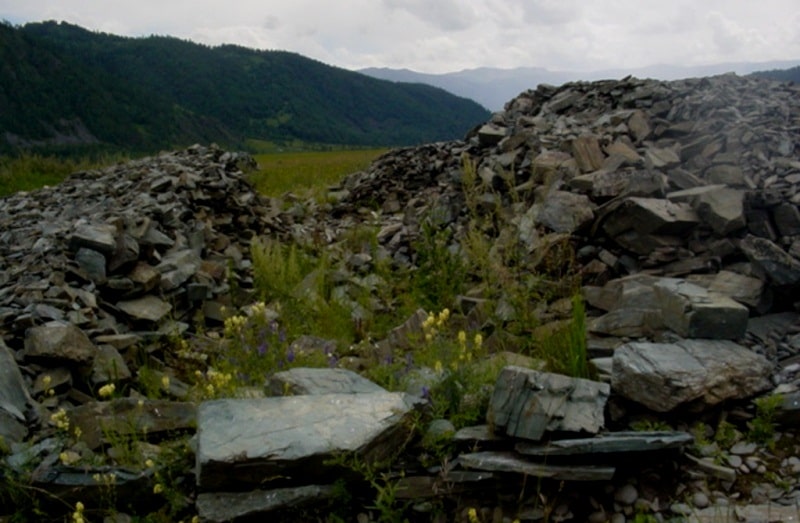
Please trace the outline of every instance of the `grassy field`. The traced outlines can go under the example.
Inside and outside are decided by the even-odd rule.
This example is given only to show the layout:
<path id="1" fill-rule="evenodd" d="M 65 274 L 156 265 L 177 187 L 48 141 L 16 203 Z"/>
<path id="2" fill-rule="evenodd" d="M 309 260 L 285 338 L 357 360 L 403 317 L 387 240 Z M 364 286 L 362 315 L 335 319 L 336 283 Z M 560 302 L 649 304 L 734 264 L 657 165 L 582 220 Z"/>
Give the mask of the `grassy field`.
<path id="1" fill-rule="evenodd" d="M 304 197 L 320 195 L 329 186 L 338 182 L 345 175 L 367 168 L 370 162 L 386 151 L 386 149 L 360 149 L 356 150 L 348 150 L 292 152 L 283 152 L 255 155 L 259 167 L 258 171 L 250 175 L 250 179 L 260 193 L 272 197 L 278 197 L 290 191 L 299 196 Z"/>

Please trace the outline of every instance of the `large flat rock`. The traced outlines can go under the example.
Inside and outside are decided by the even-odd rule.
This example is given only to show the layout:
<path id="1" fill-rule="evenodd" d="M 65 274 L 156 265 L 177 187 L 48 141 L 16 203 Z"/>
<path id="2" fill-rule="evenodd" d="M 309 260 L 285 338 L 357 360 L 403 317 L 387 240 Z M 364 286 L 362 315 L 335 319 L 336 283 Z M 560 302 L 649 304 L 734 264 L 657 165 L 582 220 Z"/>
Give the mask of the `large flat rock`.
<path id="1" fill-rule="evenodd" d="M 606 481 L 612 479 L 615 471 L 615 467 L 584 465 L 555 465 L 533 462 L 513 452 L 502 452 L 485 451 L 458 455 L 457 463 L 465 468 L 496 472 L 516 473 L 522 475 L 556 480 L 573 481 Z"/>
<path id="2" fill-rule="evenodd" d="M 739 339 L 745 335 L 749 313 L 748 308 L 725 295 L 711 291 L 682 279 L 662 278 L 653 285 L 662 310 L 664 324 L 679 335 L 686 338 Z"/>
<path id="3" fill-rule="evenodd" d="M 380 461 L 394 454 L 408 435 L 410 424 L 406 422 L 415 404 L 413 397 L 400 393 L 379 392 L 360 394 L 331 394 L 250 399 L 227 399 L 205 402 L 199 406 L 196 463 L 197 483 L 201 490 L 227 490 L 261 485 L 270 479 L 297 480 L 312 477 L 317 481 L 326 476 L 335 476 L 338 469 L 325 463 L 335 456 L 344 453 L 354 453 L 367 462 Z"/>
<path id="4" fill-rule="evenodd" d="M 690 406 L 700 409 L 716 405 L 726 400 L 746 398 L 768 389 L 771 385 L 770 378 L 772 366 L 765 358 L 731 341 L 725 340 L 683 340 L 674 344 L 635 342 L 626 344 L 616 350 L 613 357 L 612 388 L 616 393 L 658 412 L 667 412 L 682 406 Z"/>

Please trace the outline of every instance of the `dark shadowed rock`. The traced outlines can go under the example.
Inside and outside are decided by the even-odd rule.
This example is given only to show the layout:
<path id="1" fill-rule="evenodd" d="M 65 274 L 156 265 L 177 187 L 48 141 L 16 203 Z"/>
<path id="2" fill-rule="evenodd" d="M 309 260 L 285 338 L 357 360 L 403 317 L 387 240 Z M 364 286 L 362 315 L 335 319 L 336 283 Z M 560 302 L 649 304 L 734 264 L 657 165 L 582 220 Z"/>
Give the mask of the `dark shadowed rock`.
<path id="1" fill-rule="evenodd" d="M 694 438 L 691 434 L 684 432 L 658 432 L 640 431 L 638 432 L 620 432 L 604 433 L 591 438 L 565 439 L 550 441 L 546 444 L 534 444 L 527 442 L 520 442 L 515 445 L 515 450 L 522 454 L 532 456 L 563 456 L 603 454 L 613 453 L 649 452 L 673 448 L 679 448 L 692 442 Z"/>
<path id="2" fill-rule="evenodd" d="M 740 243 L 741 248 L 750 261 L 761 268 L 769 280 L 780 286 L 789 285 L 797 285 L 800 281 L 800 262 L 791 256 L 772 241 L 751 235 L 747 235 Z"/>
<path id="3" fill-rule="evenodd" d="M 79 364 L 90 364 L 97 354 L 97 349 L 84 332 L 74 325 L 57 322 L 51 322 L 44 325 L 30 328 L 27 332 L 25 338 L 25 357 L 32 360 L 58 362 L 71 362 Z"/>
<path id="4" fill-rule="evenodd" d="M 277 512 L 283 511 L 307 509 L 311 506 L 320 504 L 333 496 L 335 492 L 334 487 L 323 485 L 308 485 L 296 487 L 267 490 L 254 490 L 247 492 L 224 492 L 200 493 L 197 498 L 196 503 L 198 514 L 203 521 L 220 523 L 246 520 L 258 517 L 275 516 Z"/>
<path id="5" fill-rule="evenodd" d="M 21 442 L 27 434 L 27 413 L 33 402 L 25 382 L 11 351 L 0 338 L 0 439 L 3 439 L 6 445 Z"/>
<path id="6" fill-rule="evenodd" d="M 654 289 L 661 308 L 664 324 L 682 337 L 691 338 L 736 339 L 743 337 L 747 327 L 748 309 L 725 295 L 711 292 L 704 288 L 681 279 L 663 278 L 654 284 Z"/>
<path id="7" fill-rule="evenodd" d="M 517 454 L 510 452 L 501 452 L 485 451 L 463 454 L 458 457 L 457 463 L 465 468 L 496 472 L 514 473 L 522 475 L 555 480 L 570 481 L 602 481 L 609 480 L 614 476 L 615 467 L 605 466 L 577 465 L 553 465 L 533 462 Z"/>

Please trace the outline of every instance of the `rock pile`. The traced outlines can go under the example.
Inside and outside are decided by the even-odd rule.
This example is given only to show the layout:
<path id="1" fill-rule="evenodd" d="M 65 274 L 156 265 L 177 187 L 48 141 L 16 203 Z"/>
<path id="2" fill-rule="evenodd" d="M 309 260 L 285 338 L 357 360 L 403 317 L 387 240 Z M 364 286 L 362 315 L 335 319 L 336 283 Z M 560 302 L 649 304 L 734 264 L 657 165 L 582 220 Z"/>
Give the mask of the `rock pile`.
<path id="1" fill-rule="evenodd" d="M 474 213 L 493 215 L 483 233 L 496 242 L 513 237 L 528 271 L 543 270 L 546 251 L 566 241 L 572 245 L 589 313 L 589 349 L 601 381 L 584 384 L 511 366 L 495 390 L 489 416 L 496 426 L 465 429 L 454 436 L 462 451 L 453 465 L 435 471 L 409 466 L 402 493 L 427 518 L 425 501 L 435 496 L 479 496 L 488 489 L 507 502 L 519 493 L 520 478 L 530 475 L 569 480 L 610 481 L 608 489 L 575 490 L 585 498 L 577 517 L 622 521 L 640 511 L 711 519 L 736 497 L 729 491 L 740 477 L 749 488 L 736 511 L 754 522 L 779 506 L 796 509 L 800 493 L 797 459 L 800 449 L 787 428 L 788 452 L 766 475 L 771 450 L 719 444 L 681 462 L 688 479 L 670 494 L 694 505 L 667 504 L 641 471 L 640 452 L 679 449 L 691 439 L 684 432 L 607 433 L 608 428 L 624 428 L 630 416 L 657 413 L 678 422 L 769 391 L 782 394 L 775 420 L 797 427 L 800 390 L 800 92 L 797 86 L 729 75 L 672 82 L 633 79 L 545 86 L 521 94 L 464 140 L 392 151 L 330 190 L 330 203 L 296 202 L 287 209 L 257 196 L 244 179 L 247 156 L 197 146 L 100 171 L 76 174 L 62 185 L 0 200 L 0 435 L 12 451 L 5 464 L 11 471 L 34 467 L 40 485 L 51 487 L 97 486 L 84 471 L 68 467 L 70 452 L 89 454 L 104 441 L 97 425 L 122 420 L 117 429 L 159 434 L 196 431 L 197 505 L 205 520 L 220 521 L 323 502 L 332 494 L 330 485 L 306 481 L 307 470 L 331 474 L 326 465 L 342 452 L 379 457 L 403 440 L 419 400 L 414 394 L 391 394 L 344 374 L 278 376 L 264 388 L 298 395 L 192 405 L 180 383 L 169 383 L 168 399 L 96 401 L 91 394 L 107 383 L 137 379 L 135 363 L 159 337 L 182 334 L 198 311 L 210 322 L 224 319 L 220 309 L 251 284 L 249 242 L 259 234 L 327 245 L 338 264 L 338 294 L 346 304 L 350 286 L 365 285 L 359 270 L 372 259 L 345 238 L 364 223 L 377 227 L 381 254 L 397 267 L 413 268 L 419 259 L 415 248 L 426 224 L 450 232 L 452 253 L 467 236 Z M 44 418 L 67 406 L 85 447 L 62 449 Z M 377 351 L 409 343 L 403 333 L 420 327 L 416 316 L 376 346 Z M 569 520 L 571 506 L 558 506 L 548 513 L 516 511 L 521 520 Z M 118 485 L 142 494 L 152 477 L 119 472 Z M 541 306 L 542 322 L 559 317 L 559 302 Z M 743 420 L 752 415 L 740 408 L 720 415 Z M 503 518 L 502 508 L 481 518 Z"/>

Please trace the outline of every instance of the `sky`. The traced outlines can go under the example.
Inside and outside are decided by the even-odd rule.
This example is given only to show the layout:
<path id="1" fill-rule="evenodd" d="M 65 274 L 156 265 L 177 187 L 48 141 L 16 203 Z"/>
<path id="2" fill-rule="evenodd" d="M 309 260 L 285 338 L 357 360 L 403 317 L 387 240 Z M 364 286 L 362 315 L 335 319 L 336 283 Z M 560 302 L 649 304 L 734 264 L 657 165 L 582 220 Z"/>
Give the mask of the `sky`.
<path id="1" fill-rule="evenodd" d="M 231 43 L 257 49 L 292 51 L 347 70 L 368 67 L 404 68 L 427 73 L 445 73 L 481 67 L 541 67 L 556 71 L 588 71 L 635 68 L 657 65 L 694 65 L 800 59 L 800 0 L 791 0 L 313 0 L 0 0 L 0 18 L 15 25 L 46 20 L 66 21 L 88 29 L 126 36 L 167 35 L 211 45 Z"/>

